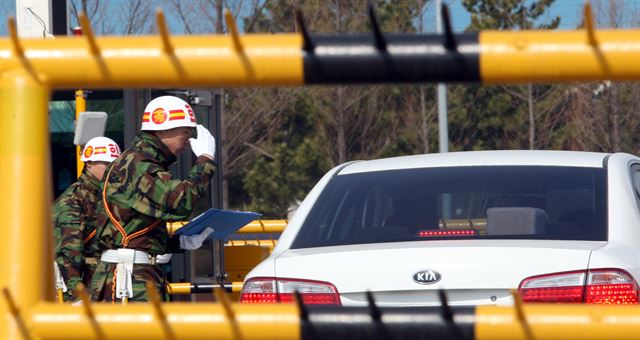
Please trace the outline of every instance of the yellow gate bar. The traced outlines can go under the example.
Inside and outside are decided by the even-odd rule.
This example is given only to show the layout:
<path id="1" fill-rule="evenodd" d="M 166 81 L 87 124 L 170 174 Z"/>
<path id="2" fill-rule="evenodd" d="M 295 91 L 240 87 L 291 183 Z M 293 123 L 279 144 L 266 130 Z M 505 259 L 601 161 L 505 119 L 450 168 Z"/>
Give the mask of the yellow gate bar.
<path id="1" fill-rule="evenodd" d="M 640 76 L 640 30 L 599 30 L 594 33 L 595 42 L 590 41 L 590 35 L 585 31 L 522 31 L 518 32 L 500 31 L 492 31 L 482 32 L 479 37 L 480 47 L 480 75 L 484 83 L 500 83 L 516 81 L 539 82 L 585 81 L 598 80 L 637 80 Z"/>
<path id="2" fill-rule="evenodd" d="M 9 288 L 19 308 L 27 309 L 45 299 L 52 301 L 54 296 L 52 234 L 49 207 L 51 203 L 51 181 L 49 142 L 48 113 L 49 88 L 35 81 L 27 71 L 18 69 L 0 74 L 0 192 L 0 219 L 2 223 L 0 230 L 0 288 Z M 7 339 L 17 339 L 18 328 L 9 315 L 9 306 L 6 299 L 1 301 L 0 337 Z"/>
<path id="3" fill-rule="evenodd" d="M 526 304 L 521 307 L 526 320 L 519 320 L 516 307 L 480 306 L 476 308 L 475 319 L 475 339 L 514 339 L 594 339 L 639 339 L 640 333 L 640 307 L 636 306 L 596 305 L 574 304 Z M 526 335 L 529 329 L 530 335 Z"/>
<path id="4" fill-rule="evenodd" d="M 237 231 L 236 233 L 240 234 L 245 233 L 279 233 L 283 232 L 288 223 L 287 220 L 255 220 L 246 225 Z"/>
<path id="5" fill-rule="evenodd" d="M 452 338 L 456 331 L 470 336 L 460 338 L 477 339 L 637 339 L 640 325 L 640 306 L 631 306 L 568 304 L 530 304 L 522 306 L 519 312 L 515 306 L 448 307 L 453 317 L 448 322 L 443 307 L 417 307 L 411 308 L 316 306 L 306 305 L 303 312 L 296 304 L 241 304 L 222 301 L 219 303 L 169 303 L 159 304 L 143 303 L 126 305 L 98 303 L 83 306 L 61 305 L 50 303 L 39 304 L 26 313 L 26 325 L 32 336 L 41 339 L 85 339 L 90 338 L 119 339 L 154 339 L 167 338 L 167 331 L 177 339 L 197 339 L 205 337 L 212 339 L 325 339 L 340 333 L 344 337 L 365 337 L 375 339 L 408 336 L 418 338 L 447 335 Z"/>
<path id="6" fill-rule="evenodd" d="M 283 232 L 287 225 L 288 221 L 286 220 L 255 220 L 244 226 L 235 232 L 235 234 L 258 233 L 279 233 Z M 170 235 L 172 235 L 179 229 L 189 222 L 181 221 L 179 222 L 167 222 L 167 229 Z"/>
<path id="7" fill-rule="evenodd" d="M 243 286 L 243 282 L 234 282 L 226 283 L 222 285 L 218 284 L 197 283 L 183 282 L 178 282 L 174 283 L 167 283 L 166 288 L 168 294 L 173 295 L 185 295 L 199 293 L 211 293 L 215 287 L 219 287 L 223 288 L 228 293 L 237 293 L 241 292 Z"/>
<path id="8" fill-rule="evenodd" d="M 214 303 L 163 303 L 159 306 L 149 303 L 140 303 L 124 305 L 95 303 L 90 305 L 90 312 L 80 306 L 62 305 L 50 303 L 42 303 L 31 309 L 26 319 L 33 336 L 39 339 L 88 339 L 93 338 L 116 339 L 160 339 L 167 338 L 164 327 L 168 323 L 172 334 L 177 339 L 299 339 L 301 326 L 297 304 L 261 305 L 253 305 Z M 163 311 L 158 314 L 157 307 Z"/>
<path id="9" fill-rule="evenodd" d="M 53 39 L 21 40 L 24 50 L 24 55 L 41 81 L 46 81 L 54 88 L 91 88 L 182 86 L 207 86 L 222 85 L 226 86 L 243 85 L 299 85 L 303 83 L 302 73 L 301 38 L 293 34 L 271 35 L 243 35 L 240 40 L 244 47 L 242 51 L 235 51 L 231 37 L 221 35 L 197 36 L 171 36 L 172 50 L 168 51 L 163 47 L 161 36 L 107 37 L 95 37 L 95 43 L 99 50 L 96 56 L 85 37 L 57 37 Z M 0 74 L 12 69 L 22 68 L 24 62 L 14 53 L 13 42 L 6 38 L 0 40 Z"/>
<path id="10" fill-rule="evenodd" d="M 488 31 L 455 35 L 460 43 L 449 50 L 442 46 L 438 36 L 409 34 L 390 37 L 384 50 L 376 50 L 374 39 L 366 35 L 348 36 L 342 35 L 307 37 L 316 40 L 313 49 L 303 50 L 303 37 L 297 34 L 258 34 L 238 35 L 169 36 L 166 32 L 158 36 L 114 37 L 66 37 L 36 40 L 0 39 L 0 73 L 23 67 L 54 88 L 74 88 L 239 86 L 300 85 L 304 84 L 469 81 L 493 83 L 526 82 L 555 82 L 605 80 L 631 80 L 640 78 L 640 30 L 575 30 L 571 31 Z"/>

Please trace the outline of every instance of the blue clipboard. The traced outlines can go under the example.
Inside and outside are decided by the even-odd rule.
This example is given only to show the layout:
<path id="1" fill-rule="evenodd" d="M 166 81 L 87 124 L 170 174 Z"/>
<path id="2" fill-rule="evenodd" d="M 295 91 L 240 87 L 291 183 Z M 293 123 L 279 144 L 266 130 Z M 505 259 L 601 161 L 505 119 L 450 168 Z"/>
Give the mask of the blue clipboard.
<path id="1" fill-rule="evenodd" d="M 261 217 L 261 214 L 252 212 L 247 212 L 223 210 L 212 208 L 192 219 L 189 223 L 178 229 L 175 233 L 179 235 L 193 235 L 198 234 L 203 231 L 206 227 L 210 227 L 215 230 L 207 238 L 222 239 L 236 232 L 236 231 L 252 221 Z"/>

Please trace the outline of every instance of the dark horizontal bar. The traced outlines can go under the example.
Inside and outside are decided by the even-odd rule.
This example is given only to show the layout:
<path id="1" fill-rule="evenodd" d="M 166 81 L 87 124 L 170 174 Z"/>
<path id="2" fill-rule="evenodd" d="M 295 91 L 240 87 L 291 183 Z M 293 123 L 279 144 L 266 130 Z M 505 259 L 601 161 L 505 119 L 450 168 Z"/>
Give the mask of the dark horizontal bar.
<path id="1" fill-rule="evenodd" d="M 220 287 L 224 288 L 227 293 L 231 293 L 232 291 L 232 284 L 230 283 L 225 283 L 221 285 L 219 284 L 202 284 L 192 283 L 190 288 L 192 294 L 203 293 L 212 293 L 214 288 L 216 288 Z"/>
<path id="2" fill-rule="evenodd" d="M 452 307 L 453 321 L 447 321 L 443 316 L 442 307 L 418 307 L 392 308 L 378 307 L 379 317 L 371 315 L 371 309 L 367 307 L 351 307 L 329 306 L 305 305 L 306 318 L 302 319 L 301 339 L 347 339 L 351 340 L 368 339 L 475 339 L 475 307 Z"/>
<path id="3" fill-rule="evenodd" d="M 314 47 L 311 52 L 304 51 L 304 75 L 306 84 L 359 83 L 403 83 L 480 81 L 478 33 L 473 33 L 455 34 L 456 49 L 448 49 L 443 45 L 444 39 L 442 35 L 428 34 L 385 34 L 386 49 L 380 51 L 372 34 L 344 35 L 312 35 L 310 39 Z"/>
<path id="4" fill-rule="evenodd" d="M 90 92 L 87 96 L 87 100 L 119 100 L 123 99 L 123 90 L 90 90 Z M 53 92 L 51 100 L 54 101 L 75 101 L 75 90 L 57 90 Z"/>

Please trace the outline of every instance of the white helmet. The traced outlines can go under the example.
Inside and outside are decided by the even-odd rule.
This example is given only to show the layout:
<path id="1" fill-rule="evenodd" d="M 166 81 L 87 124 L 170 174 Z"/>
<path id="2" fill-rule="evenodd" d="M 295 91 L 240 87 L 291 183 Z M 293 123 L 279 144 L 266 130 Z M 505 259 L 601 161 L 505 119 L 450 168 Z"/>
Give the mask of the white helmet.
<path id="1" fill-rule="evenodd" d="M 84 162 L 94 161 L 113 162 L 120 154 L 120 149 L 117 143 L 111 139 L 106 137 L 94 137 L 86 143 L 82 153 L 81 160 Z"/>
<path id="2" fill-rule="evenodd" d="M 162 96 L 156 98 L 149 102 L 144 111 L 142 122 L 141 130 L 152 131 L 167 130 L 179 127 L 196 127 L 196 121 L 195 115 L 190 105 L 182 99 L 172 96 Z"/>

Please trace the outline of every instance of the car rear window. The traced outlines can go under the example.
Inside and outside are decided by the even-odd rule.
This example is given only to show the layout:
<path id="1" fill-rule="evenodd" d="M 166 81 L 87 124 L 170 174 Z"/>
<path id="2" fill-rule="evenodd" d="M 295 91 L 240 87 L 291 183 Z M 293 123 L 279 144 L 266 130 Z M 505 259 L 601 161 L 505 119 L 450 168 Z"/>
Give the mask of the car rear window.
<path id="1" fill-rule="evenodd" d="M 457 239 L 542 239 L 565 240 L 606 240 L 606 170 L 601 168 L 539 166 L 477 166 L 473 167 L 446 167 L 396 170 L 339 175 L 332 178 L 309 213 L 291 247 L 302 248 L 352 244 L 428 240 Z"/>

